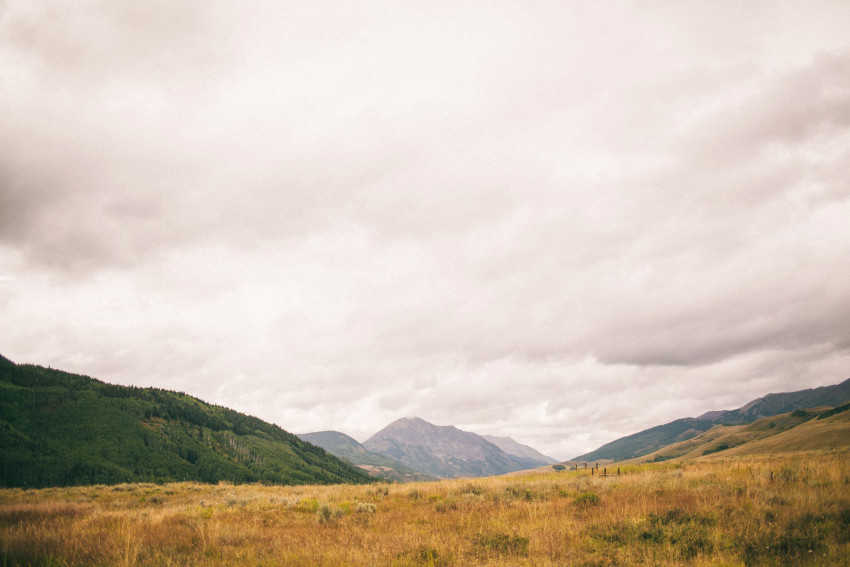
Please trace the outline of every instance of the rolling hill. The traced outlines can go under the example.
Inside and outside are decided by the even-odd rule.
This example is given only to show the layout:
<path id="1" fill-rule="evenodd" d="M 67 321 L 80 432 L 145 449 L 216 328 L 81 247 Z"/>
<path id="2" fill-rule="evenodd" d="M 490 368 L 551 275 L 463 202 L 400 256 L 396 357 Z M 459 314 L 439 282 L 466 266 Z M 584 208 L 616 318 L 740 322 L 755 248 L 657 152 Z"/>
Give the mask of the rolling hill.
<path id="1" fill-rule="evenodd" d="M 850 400 L 850 379 L 836 385 L 776 394 L 770 394 L 752 401 L 737 409 L 725 411 L 712 411 L 695 418 L 685 418 L 676 420 L 666 424 L 653 427 L 608 443 L 589 453 L 575 457 L 575 461 L 627 460 L 646 455 L 671 444 L 691 439 L 709 430 L 716 425 L 738 425 L 751 423 L 759 419 L 799 410 L 804 410 L 820 406 L 838 406 Z"/>
<path id="2" fill-rule="evenodd" d="M 574 461 L 584 462 L 605 461 L 621 461 L 645 455 L 668 445 L 692 438 L 709 429 L 715 425 L 711 422 L 694 418 L 684 418 L 662 425 L 653 427 L 643 431 L 618 439 L 603 446 L 592 452 L 575 457 Z"/>
<path id="3" fill-rule="evenodd" d="M 33 365 L 18 365 L 0 356 L 0 487 L 37 487 L 134 482 L 204 481 L 259 482 L 285 484 L 369 483 L 374 480 L 361 470 L 275 426 L 256 418 L 173 391 L 112 385 L 92 378 Z"/>
<path id="4" fill-rule="evenodd" d="M 763 418 L 747 425 L 717 425 L 694 438 L 667 446 L 634 460 L 640 462 L 656 462 L 674 459 L 685 459 L 738 456 L 838 449 L 847 449 L 850 445 L 850 403 L 834 408 L 819 408 L 800 410 Z"/>
<path id="5" fill-rule="evenodd" d="M 335 431 L 323 431 L 303 434 L 298 434 L 299 438 L 322 448 L 334 455 L 350 462 L 359 468 L 376 477 L 394 481 L 404 482 L 433 480 L 433 477 L 414 470 L 397 461 L 382 455 L 368 451 L 365 447 L 353 438 L 343 433 Z"/>

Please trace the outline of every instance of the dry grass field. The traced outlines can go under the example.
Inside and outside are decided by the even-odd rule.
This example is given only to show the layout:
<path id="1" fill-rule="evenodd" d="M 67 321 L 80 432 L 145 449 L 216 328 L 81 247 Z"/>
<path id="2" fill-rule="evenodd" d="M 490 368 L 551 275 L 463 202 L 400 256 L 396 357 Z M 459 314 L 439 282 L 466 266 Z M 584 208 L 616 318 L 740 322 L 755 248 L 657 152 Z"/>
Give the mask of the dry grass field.
<path id="1" fill-rule="evenodd" d="M 539 473 L 507 477 L 393 485 L 284 487 L 255 485 L 143 484 L 33 490 L 0 490 L 0 565 L 291 565 L 295 566 L 606 565 L 850 565 L 850 475 L 847 450 L 776 456 L 755 456 L 629 466 L 621 476 L 590 476 L 588 470 Z"/>

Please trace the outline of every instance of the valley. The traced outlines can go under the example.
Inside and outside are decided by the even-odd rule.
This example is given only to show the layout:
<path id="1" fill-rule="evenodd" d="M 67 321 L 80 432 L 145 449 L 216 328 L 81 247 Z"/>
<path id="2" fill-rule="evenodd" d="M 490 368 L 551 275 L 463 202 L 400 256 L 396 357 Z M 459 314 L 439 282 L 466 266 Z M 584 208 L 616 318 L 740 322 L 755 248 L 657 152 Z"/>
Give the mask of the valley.
<path id="1" fill-rule="evenodd" d="M 291 565 L 298 566 L 611 565 L 836 565 L 850 562 L 850 414 L 845 383 L 825 388 L 765 396 L 741 408 L 677 421 L 612 442 L 599 451 L 624 451 L 628 458 L 590 460 L 579 458 L 561 463 L 509 438 L 484 436 L 416 418 L 400 418 L 361 443 L 340 432 L 325 431 L 295 436 L 270 423 L 180 393 L 150 388 L 127 388 L 56 370 L 0 359 L 0 472 L 7 487 L 0 489 L 0 562 L 4 565 Z"/>

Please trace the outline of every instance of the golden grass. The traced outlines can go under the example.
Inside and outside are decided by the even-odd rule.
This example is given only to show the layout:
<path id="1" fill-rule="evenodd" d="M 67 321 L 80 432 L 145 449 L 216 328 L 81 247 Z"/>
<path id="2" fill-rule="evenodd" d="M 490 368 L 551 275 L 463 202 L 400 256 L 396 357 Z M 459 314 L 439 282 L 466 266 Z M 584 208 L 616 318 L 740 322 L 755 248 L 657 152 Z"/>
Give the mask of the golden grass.
<path id="1" fill-rule="evenodd" d="M 225 565 L 361 566 L 537 565 L 728 565 L 850 565 L 850 475 L 847 450 L 623 467 L 623 476 L 589 476 L 589 470 L 519 476 L 394 485 L 285 487 L 252 485 L 146 484 L 29 490 L 0 489 L 0 565 Z"/>
<path id="2" fill-rule="evenodd" d="M 649 454 L 631 460 L 628 462 L 642 462 L 671 459 L 694 459 L 713 454 L 722 457 L 809 451 L 850 450 L 850 411 L 844 412 L 822 419 L 816 419 L 816 410 L 810 410 L 809 415 L 805 417 L 796 417 L 792 414 L 783 414 L 762 419 L 748 425 L 725 426 L 719 425 L 691 439 L 669 445 Z M 721 445 L 725 447 L 722 451 L 715 452 Z"/>

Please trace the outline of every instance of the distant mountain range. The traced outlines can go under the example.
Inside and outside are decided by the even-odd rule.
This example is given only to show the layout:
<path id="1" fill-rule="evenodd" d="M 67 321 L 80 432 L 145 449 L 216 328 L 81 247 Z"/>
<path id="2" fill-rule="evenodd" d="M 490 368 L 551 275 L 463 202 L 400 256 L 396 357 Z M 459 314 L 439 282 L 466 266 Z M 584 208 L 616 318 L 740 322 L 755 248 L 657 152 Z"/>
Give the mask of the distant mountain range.
<path id="1" fill-rule="evenodd" d="M 91 378 L 33 365 L 17 365 L 0 355 L 0 487 L 38 487 L 139 482 L 199 481 L 264 482 L 282 484 L 367 483 L 375 480 L 350 464 L 272 424 L 226 408 L 212 405 L 182 393 L 152 388 L 138 388 L 113 385 Z"/>
<path id="2" fill-rule="evenodd" d="M 365 483 L 380 479 L 404 481 L 497 475 L 556 464 L 557 460 L 506 437 L 482 436 L 450 426 L 437 426 L 419 418 L 403 418 L 392 423 L 361 444 L 345 434 L 329 430 L 296 436 L 262 420 L 176 392 L 158 389 L 116 386 L 88 377 L 33 365 L 17 365 L 0 355 L 0 487 L 36 487 L 137 482 L 203 481 L 266 482 L 278 484 Z M 596 461 L 661 460 L 705 455 L 845 446 L 850 430 L 850 380 L 831 386 L 763 396 L 735 410 L 708 412 L 698 417 L 681 419 L 627 436 L 564 463 L 570 465 Z"/>
<path id="3" fill-rule="evenodd" d="M 371 452 L 353 438 L 343 433 L 335 431 L 322 431 L 304 434 L 298 434 L 299 438 L 322 448 L 332 454 L 348 461 L 362 469 L 373 476 L 393 481 L 403 482 L 433 480 L 434 477 L 407 467 L 398 461 L 378 453 Z"/>
<path id="4" fill-rule="evenodd" d="M 836 385 L 802 390 L 794 392 L 770 394 L 752 401 L 735 410 L 708 412 L 696 418 L 679 419 L 666 424 L 653 427 L 608 443 L 589 453 L 575 457 L 573 461 L 586 462 L 611 460 L 618 461 L 632 459 L 646 455 L 672 444 L 686 441 L 694 438 L 709 430 L 716 425 L 738 425 L 752 423 L 760 419 L 790 412 L 824 406 L 829 407 L 839 406 L 850 400 L 850 379 Z"/>
<path id="5" fill-rule="evenodd" d="M 336 431 L 328 431 L 300 434 L 300 438 L 322 447 L 327 451 L 356 465 L 376 476 L 398 481 L 422 480 L 444 478 L 486 476 L 534 468 L 559 462 L 508 437 L 484 436 L 460 430 L 452 426 L 438 426 L 416 417 L 397 420 L 380 431 L 361 444 L 349 436 Z"/>
<path id="6" fill-rule="evenodd" d="M 508 438 L 497 439 L 503 448 L 477 434 L 460 430 L 452 426 L 437 426 L 419 418 L 412 417 L 397 420 L 375 434 L 362 444 L 369 451 L 391 458 L 414 470 L 439 478 L 474 477 L 496 475 L 551 464 L 554 460 Z"/>

